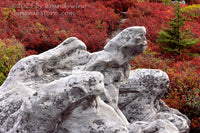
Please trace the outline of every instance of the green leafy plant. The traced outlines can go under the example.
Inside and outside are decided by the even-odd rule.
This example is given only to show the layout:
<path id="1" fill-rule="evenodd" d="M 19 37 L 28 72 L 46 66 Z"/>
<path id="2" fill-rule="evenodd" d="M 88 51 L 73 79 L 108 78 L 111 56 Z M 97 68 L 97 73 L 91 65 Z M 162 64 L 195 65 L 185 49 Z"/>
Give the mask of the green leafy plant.
<path id="1" fill-rule="evenodd" d="M 162 29 L 159 33 L 158 32 L 159 36 L 157 40 L 157 41 L 161 47 L 164 53 L 166 53 L 171 52 L 175 54 L 173 55 L 180 55 L 180 53 L 185 51 L 185 49 L 189 48 L 198 43 L 198 39 L 193 38 L 191 34 L 191 31 L 188 29 L 184 31 L 181 30 L 181 29 L 187 21 L 188 20 L 183 14 L 180 10 L 180 8 L 181 8 L 179 3 L 175 3 L 174 6 L 174 11 L 175 17 L 171 19 L 169 23 L 168 22 L 169 28 L 167 28 L 163 27 L 163 31 Z"/>
<path id="2" fill-rule="evenodd" d="M 12 39 L 0 39 L 0 86 L 3 83 L 7 76 L 9 72 L 12 67 L 17 61 L 25 56 L 25 54 L 23 44 L 22 44 L 14 38 L 10 38 Z"/>

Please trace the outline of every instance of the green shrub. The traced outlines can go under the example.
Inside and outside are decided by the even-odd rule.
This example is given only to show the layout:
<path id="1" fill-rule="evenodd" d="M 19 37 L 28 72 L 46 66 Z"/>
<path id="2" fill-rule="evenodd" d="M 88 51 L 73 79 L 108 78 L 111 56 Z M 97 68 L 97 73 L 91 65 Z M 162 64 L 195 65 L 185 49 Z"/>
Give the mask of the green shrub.
<path id="1" fill-rule="evenodd" d="M 3 83 L 7 76 L 10 70 L 15 63 L 20 59 L 25 56 L 24 48 L 22 44 L 14 38 L 10 38 L 12 39 L 0 39 L 0 86 Z"/>

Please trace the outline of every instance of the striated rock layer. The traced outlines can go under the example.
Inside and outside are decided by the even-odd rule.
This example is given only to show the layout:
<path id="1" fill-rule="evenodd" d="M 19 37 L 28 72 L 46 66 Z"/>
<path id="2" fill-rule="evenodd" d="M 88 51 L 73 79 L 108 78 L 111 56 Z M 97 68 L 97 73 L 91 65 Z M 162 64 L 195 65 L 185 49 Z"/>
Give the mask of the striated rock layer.
<path id="1" fill-rule="evenodd" d="M 86 45 L 81 41 L 75 37 L 71 37 L 67 39 L 62 43 L 56 47 L 39 55 L 34 55 L 21 59 L 11 70 L 5 82 L 0 88 L 0 132 L 3 133 L 141 133 L 146 133 L 157 132 L 161 133 L 170 132 L 178 132 L 185 133 L 189 132 L 189 126 L 190 122 L 188 118 L 177 110 L 167 107 L 165 103 L 160 100 L 168 87 L 169 81 L 167 74 L 159 70 L 140 69 L 130 72 L 130 67 L 128 62 L 145 50 L 147 43 L 145 35 L 146 31 L 144 27 L 129 27 L 121 32 L 115 37 L 109 41 L 102 51 L 92 53 L 86 52 Z"/>

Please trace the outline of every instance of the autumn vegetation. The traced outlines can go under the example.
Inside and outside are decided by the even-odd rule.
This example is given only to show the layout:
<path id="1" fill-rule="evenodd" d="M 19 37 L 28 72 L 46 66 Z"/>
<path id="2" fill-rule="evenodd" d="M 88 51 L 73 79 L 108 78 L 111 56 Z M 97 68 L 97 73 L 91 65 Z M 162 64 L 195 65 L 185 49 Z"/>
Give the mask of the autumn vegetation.
<path id="1" fill-rule="evenodd" d="M 87 44 L 88 51 L 92 52 L 101 50 L 106 43 L 106 39 L 111 37 L 111 33 L 116 30 L 120 25 L 122 29 L 132 26 L 145 26 L 147 30 L 148 47 L 146 51 L 134 59 L 131 63 L 132 69 L 143 68 L 160 69 L 168 73 L 170 80 L 170 88 L 163 99 L 169 106 L 177 109 L 188 116 L 192 122 L 191 127 L 191 132 L 200 131 L 200 72 L 200 0 L 186 0 L 186 5 L 181 4 L 178 10 L 179 14 L 177 14 L 177 8 L 167 0 L 150 0 L 146 1 L 142 0 L 37 0 L 33 1 L 29 0 L 1 0 L 0 5 L 0 84 L 2 84 L 8 74 L 11 67 L 20 59 L 26 56 L 34 54 L 38 54 L 56 46 L 68 37 L 75 36 Z M 184 16 L 184 19 L 176 19 L 177 15 Z M 126 19 L 125 23 L 120 24 L 121 19 Z M 174 40 L 174 45 L 170 45 L 173 43 L 168 40 Z M 120 13 L 126 12 L 125 16 Z"/>

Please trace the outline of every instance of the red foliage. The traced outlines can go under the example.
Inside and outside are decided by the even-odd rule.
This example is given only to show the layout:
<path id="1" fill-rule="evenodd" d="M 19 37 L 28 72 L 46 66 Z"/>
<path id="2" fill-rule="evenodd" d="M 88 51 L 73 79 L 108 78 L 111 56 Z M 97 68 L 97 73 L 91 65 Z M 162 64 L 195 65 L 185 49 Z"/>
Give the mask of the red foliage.
<path id="1" fill-rule="evenodd" d="M 185 0 L 186 4 L 192 5 L 193 4 L 200 4 L 200 0 Z"/>
<path id="2" fill-rule="evenodd" d="M 151 2 L 161 3 L 164 1 L 162 0 L 145 0 L 147 1 L 153 3 Z"/>
<path id="3" fill-rule="evenodd" d="M 32 55 L 36 55 L 38 53 L 34 50 L 29 50 L 27 51 L 26 52 L 26 56 Z"/>
<path id="4" fill-rule="evenodd" d="M 199 20 L 200 20 L 200 19 L 194 19 L 193 21 L 189 21 L 185 24 L 184 29 L 190 29 L 191 31 L 192 36 L 196 38 L 199 38 L 199 40 L 198 44 L 194 45 L 192 48 L 188 49 L 189 52 L 194 53 L 200 53 L 200 21 L 196 21 Z"/>
<path id="5" fill-rule="evenodd" d="M 12 1 L 6 0 L 0 3 L 1 9 L 0 15 L 1 19 L 0 24 L 1 34 L 0 38 L 8 38 L 14 35 L 19 40 L 25 45 L 26 50 L 34 50 L 39 53 L 47 50 L 54 47 L 68 37 L 75 36 L 85 42 L 88 47 L 88 51 L 96 51 L 102 49 L 102 48 L 107 37 L 116 26 L 119 20 L 119 15 L 115 14 L 110 8 L 106 8 L 104 5 L 99 2 L 91 3 L 84 2 L 84 0 L 80 1 L 79 0 L 67 1 L 58 0 L 56 1 L 51 0 L 47 1 L 37 1 L 33 2 L 29 0 L 27 1 Z"/>
<path id="6" fill-rule="evenodd" d="M 128 19 L 123 26 L 123 28 L 125 28 L 131 26 L 145 26 L 145 27 L 147 31 L 147 39 L 151 41 L 151 42 L 155 42 L 156 38 L 157 40 L 158 33 L 156 32 L 160 31 L 163 26 L 166 27 L 168 19 L 173 16 L 172 10 L 173 10 L 172 8 L 161 3 L 154 3 L 144 2 L 140 2 L 138 3 L 134 3 L 132 7 L 128 10 Z"/>
<path id="7" fill-rule="evenodd" d="M 135 0 L 98 0 L 101 2 L 107 7 L 109 7 L 113 9 L 115 9 L 113 10 L 117 13 L 123 12 L 126 12 L 128 9 L 129 8 L 137 1 Z"/>
<path id="8" fill-rule="evenodd" d="M 124 28 L 131 26 L 145 26 L 147 31 L 147 35 L 148 43 L 150 51 L 155 51 L 161 54 L 161 50 L 157 45 L 156 41 L 158 36 L 158 32 L 164 27 L 168 28 L 168 26 L 169 18 L 173 18 L 174 17 L 173 8 L 171 5 L 167 6 L 161 3 L 157 3 L 141 2 L 137 3 L 132 4 L 131 8 L 129 8 L 128 12 L 128 16 L 127 21 L 121 26 Z M 198 17 L 192 18 L 188 16 L 191 20 L 187 22 L 183 28 L 182 29 L 183 31 L 189 29 L 191 30 L 191 33 L 194 38 L 199 38 L 200 34 L 200 22 Z M 187 54 L 181 53 L 181 55 L 173 55 L 173 54 L 169 52 L 170 53 L 162 54 L 163 57 L 170 58 L 175 58 L 176 56 L 176 60 L 189 60 L 193 58 L 195 58 L 194 57 Z M 187 50 L 188 53 L 200 53 L 200 41 L 198 44 Z M 184 8 L 184 5 L 180 6 Z"/>

